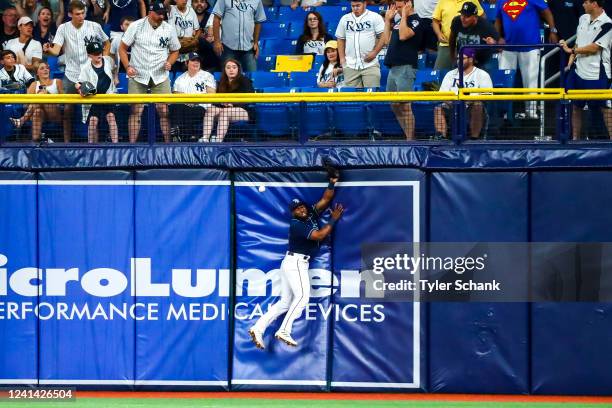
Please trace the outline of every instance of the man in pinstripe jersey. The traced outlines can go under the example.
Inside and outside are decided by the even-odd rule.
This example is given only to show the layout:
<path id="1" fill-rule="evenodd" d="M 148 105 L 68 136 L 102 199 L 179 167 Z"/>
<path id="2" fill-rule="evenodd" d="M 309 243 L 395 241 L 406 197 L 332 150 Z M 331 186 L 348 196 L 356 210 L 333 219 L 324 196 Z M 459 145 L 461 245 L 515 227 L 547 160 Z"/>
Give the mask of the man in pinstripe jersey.
<path id="1" fill-rule="evenodd" d="M 66 62 L 65 77 L 63 83 L 64 92 L 68 94 L 77 94 L 76 85 L 82 67 L 88 60 L 86 48 L 89 43 L 101 43 L 104 47 L 103 55 L 109 55 L 110 47 L 109 39 L 99 24 L 91 21 L 85 20 L 86 14 L 86 6 L 79 0 L 72 0 L 69 5 L 69 10 L 72 16 L 71 21 L 61 24 L 58 28 L 52 44 L 44 44 L 43 50 L 46 54 L 58 56 L 63 48 Z M 72 130 L 72 119 L 73 105 L 67 104 L 64 110 L 63 125 L 64 129 L 64 140 L 66 143 L 70 141 Z"/>
<path id="2" fill-rule="evenodd" d="M 309 272 L 309 258 L 315 254 L 319 247 L 319 243 L 330 235 L 335 224 L 342 215 L 344 210 L 341 204 L 336 204 L 331 213 L 331 221 L 319 229 L 319 219 L 322 212 L 329 207 L 334 195 L 334 188 L 338 178 L 330 177 L 328 186 L 322 197 L 315 205 L 309 206 L 299 198 L 294 198 L 289 206 L 292 216 L 290 224 L 288 249 L 282 262 L 280 270 L 282 286 L 280 300 L 269 309 L 248 331 L 257 348 L 265 349 L 263 336 L 267 328 L 276 318 L 285 313 L 285 317 L 279 329 L 274 337 L 292 347 L 299 345 L 291 336 L 293 323 L 300 315 L 309 302 L 310 289 Z"/>

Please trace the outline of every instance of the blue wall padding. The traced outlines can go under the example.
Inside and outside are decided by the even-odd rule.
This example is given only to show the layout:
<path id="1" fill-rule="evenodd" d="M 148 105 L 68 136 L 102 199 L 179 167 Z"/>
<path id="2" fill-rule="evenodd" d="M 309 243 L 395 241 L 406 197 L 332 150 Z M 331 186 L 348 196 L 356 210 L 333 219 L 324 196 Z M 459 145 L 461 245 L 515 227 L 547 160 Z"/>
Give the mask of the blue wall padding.
<path id="1" fill-rule="evenodd" d="M 525 393 L 529 392 L 528 329 L 528 305 L 520 303 L 513 304 L 491 303 L 452 303 L 437 302 L 429 304 L 429 346 L 430 392 Z M 431 181 L 429 228 L 429 241 L 434 242 L 525 242 L 528 237 L 528 186 L 526 173 L 514 172 L 476 173 L 449 172 L 432 174 Z"/>
<path id="2" fill-rule="evenodd" d="M 532 392 L 539 394 L 611 394 L 612 372 L 609 365 L 612 360 L 612 306 L 604 303 L 538 303 L 532 307 L 531 361 L 532 365 Z M 608 203 L 612 202 L 612 172 L 574 171 L 570 172 L 537 172 L 532 174 L 532 239 L 536 242 L 612 242 L 612 212 L 607 210 Z"/>

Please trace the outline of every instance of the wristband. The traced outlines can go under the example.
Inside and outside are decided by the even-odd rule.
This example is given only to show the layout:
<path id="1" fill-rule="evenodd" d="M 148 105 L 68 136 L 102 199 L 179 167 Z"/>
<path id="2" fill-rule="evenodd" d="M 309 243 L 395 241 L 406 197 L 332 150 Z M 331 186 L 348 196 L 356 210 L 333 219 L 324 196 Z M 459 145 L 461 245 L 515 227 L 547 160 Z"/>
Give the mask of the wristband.
<path id="1" fill-rule="evenodd" d="M 334 183 L 330 181 L 328 184 L 327 189 L 332 190 L 334 190 L 335 186 L 335 183 Z"/>
<path id="2" fill-rule="evenodd" d="M 336 220 L 332 218 L 332 220 L 331 218 L 327 225 L 331 225 L 329 226 L 333 228 L 337 220 Z"/>

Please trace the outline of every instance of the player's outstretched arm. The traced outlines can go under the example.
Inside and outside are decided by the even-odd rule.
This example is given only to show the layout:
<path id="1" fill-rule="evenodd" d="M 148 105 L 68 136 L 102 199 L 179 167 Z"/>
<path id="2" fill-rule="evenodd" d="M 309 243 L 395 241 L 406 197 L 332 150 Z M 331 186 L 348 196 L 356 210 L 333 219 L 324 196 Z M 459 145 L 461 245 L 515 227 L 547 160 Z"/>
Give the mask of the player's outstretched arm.
<path id="1" fill-rule="evenodd" d="M 321 241 L 325 239 L 332 231 L 335 224 L 341 217 L 343 213 L 344 209 L 341 204 L 336 204 L 333 209 L 331 215 L 331 219 L 329 223 L 328 223 L 320 229 L 312 232 L 309 237 L 310 240 Z"/>
<path id="2" fill-rule="evenodd" d="M 328 186 L 324 192 L 322 197 L 315 205 L 316 210 L 320 213 L 329 207 L 334 196 L 335 192 L 335 184 L 338 180 L 338 178 L 330 178 Z"/>

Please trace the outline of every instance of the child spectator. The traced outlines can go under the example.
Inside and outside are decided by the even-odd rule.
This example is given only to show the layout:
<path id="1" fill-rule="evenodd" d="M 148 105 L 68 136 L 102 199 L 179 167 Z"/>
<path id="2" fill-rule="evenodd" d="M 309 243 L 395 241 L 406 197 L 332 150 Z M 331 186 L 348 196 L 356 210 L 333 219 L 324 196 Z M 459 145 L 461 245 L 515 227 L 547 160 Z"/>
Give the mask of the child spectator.
<path id="1" fill-rule="evenodd" d="M 16 86 L 24 90 L 35 80 L 23 65 L 17 63 L 16 53 L 11 50 L 4 50 L 0 52 L 0 60 L 2 63 L 3 67 L 0 71 L 0 83 L 3 87 L 10 86 Z"/>
<path id="2" fill-rule="evenodd" d="M 121 35 L 112 38 L 110 51 L 110 55 L 118 67 L 115 71 L 115 84 L 118 84 L 118 73 L 121 72 L 125 73 L 125 69 L 121 63 L 120 65 L 119 49 L 123 35 L 128 28 L 130 24 L 134 21 L 134 18 L 130 16 L 126 16 L 121 18 L 121 28 L 122 32 Z M 130 58 L 130 52 L 128 49 L 128 58 Z"/>
<path id="3" fill-rule="evenodd" d="M 338 58 L 337 41 L 333 40 L 327 42 L 325 45 L 325 59 L 320 68 L 317 77 L 317 85 L 321 88 L 341 88 L 344 84 L 344 79 L 343 70 Z"/>
<path id="4" fill-rule="evenodd" d="M 114 67 L 113 59 L 108 56 L 102 56 L 103 48 L 102 44 L 97 42 L 92 42 L 87 45 L 87 53 L 90 60 L 82 66 L 76 87 L 82 96 L 86 96 L 81 91 L 84 83 L 89 82 L 96 88 L 96 94 L 109 94 L 116 93 L 116 88 L 113 81 L 114 75 L 113 73 Z M 118 131 L 114 113 L 111 106 L 103 104 L 92 104 L 88 116 L 88 139 L 89 143 L 98 143 L 98 125 L 101 117 L 105 117 L 107 121 L 111 140 L 114 144 L 118 142 Z"/>

